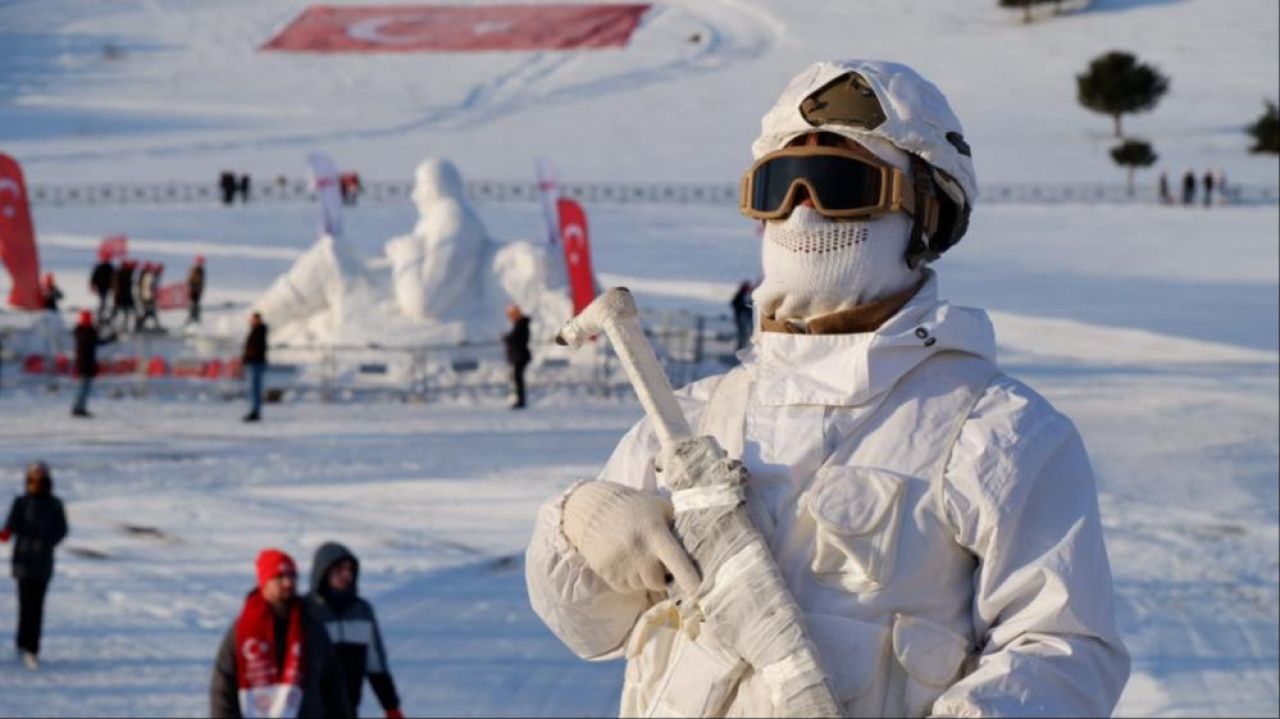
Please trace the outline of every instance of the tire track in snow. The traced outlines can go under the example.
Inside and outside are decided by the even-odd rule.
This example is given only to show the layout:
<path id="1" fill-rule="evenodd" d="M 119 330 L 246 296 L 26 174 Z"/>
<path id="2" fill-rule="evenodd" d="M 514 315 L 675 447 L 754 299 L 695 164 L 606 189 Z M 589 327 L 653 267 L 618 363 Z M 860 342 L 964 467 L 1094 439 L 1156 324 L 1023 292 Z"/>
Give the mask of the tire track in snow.
<path id="1" fill-rule="evenodd" d="M 581 52 L 539 53 L 509 70 L 474 85 L 461 102 L 432 110 L 414 119 L 382 127 L 321 131 L 253 138 L 176 143 L 118 150 L 29 153 L 23 156 L 25 163 L 84 161 L 138 157 L 158 158 L 268 147 L 307 146 L 344 141 L 377 139 L 434 129 L 451 130 L 476 127 L 534 108 L 568 103 L 686 78 L 690 75 L 716 71 L 765 55 L 780 34 L 782 25 L 762 12 L 731 0 L 702 0 L 668 7 L 653 6 L 635 32 L 654 31 L 655 25 L 687 22 L 706 38 L 692 54 L 649 66 L 557 87 L 546 87 L 559 76 L 590 59 Z M 705 13 L 706 7 L 716 5 L 715 12 Z"/>

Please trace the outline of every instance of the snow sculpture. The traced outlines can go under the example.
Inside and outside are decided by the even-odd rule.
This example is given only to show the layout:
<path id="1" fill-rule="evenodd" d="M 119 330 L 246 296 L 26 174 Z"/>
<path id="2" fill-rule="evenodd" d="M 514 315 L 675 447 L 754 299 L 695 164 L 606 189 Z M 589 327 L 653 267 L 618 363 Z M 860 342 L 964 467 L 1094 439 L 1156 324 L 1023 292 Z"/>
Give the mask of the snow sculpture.
<path id="1" fill-rule="evenodd" d="M 524 241 L 503 244 L 492 240 L 466 196 L 462 176 L 450 161 L 431 157 L 417 167 L 412 197 L 420 215 L 412 233 L 389 240 L 384 248 L 391 265 L 393 294 L 403 316 L 442 323 L 460 322 L 468 339 L 475 341 L 493 340 L 507 328 L 502 309 L 508 302 L 516 302 L 526 314 L 547 331 L 557 327 L 571 316 L 571 304 L 566 294 L 547 289 L 548 263 L 562 262 L 559 257 Z"/>
<path id="2" fill-rule="evenodd" d="M 500 243 L 489 236 L 480 218 L 465 197 L 465 185 L 456 167 L 444 159 L 427 159 L 416 169 L 413 200 L 421 215 L 411 234 L 389 239 L 385 248 L 391 271 L 390 283 L 370 271 L 367 263 L 340 234 L 325 232 L 253 305 L 271 328 L 272 340 L 298 344 L 333 343 L 347 344 L 420 345 L 495 341 L 509 328 L 503 309 L 513 301 L 533 320 L 535 337 L 553 331 L 572 316 L 572 304 L 566 290 L 547 287 L 548 269 L 564 262 L 553 249 L 523 241 Z M 228 333 L 240 330 L 237 325 L 225 328 Z"/>

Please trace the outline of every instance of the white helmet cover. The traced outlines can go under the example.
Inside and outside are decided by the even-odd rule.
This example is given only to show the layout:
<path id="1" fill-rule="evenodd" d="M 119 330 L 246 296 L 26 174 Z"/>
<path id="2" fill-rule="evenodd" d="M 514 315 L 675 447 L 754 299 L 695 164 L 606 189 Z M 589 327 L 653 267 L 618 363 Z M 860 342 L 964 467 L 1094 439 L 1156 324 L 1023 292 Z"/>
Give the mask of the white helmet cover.
<path id="1" fill-rule="evenodd" d="M 910 67 L 900 64 L 875 60 L 854 59 L 841 61 L 821 61 L 809 66 L 790 81 L 775 104 L 763 117 L 761 134 L 752 145 L 753 160 L 782 148 L 793 138 L 811 132 L 832 132 L 860 142 L 869 137 L 885 140 L 897 147 L 922 159 L 935 169 L 935 178 L 953 199 L 971 210 L 978 194 L 974 165 L 960 123 L 940 90 Z M 804 117 L 800 108 L 806 99 L 836 79 L 851 72 L 861 76 L 874 93 L 884 113 L 884 120 L 868 129 L 858 125 L 831 121 L 815 125 Z M 874 153 L 877 142 L 873 141 L 865 146 Z"/>

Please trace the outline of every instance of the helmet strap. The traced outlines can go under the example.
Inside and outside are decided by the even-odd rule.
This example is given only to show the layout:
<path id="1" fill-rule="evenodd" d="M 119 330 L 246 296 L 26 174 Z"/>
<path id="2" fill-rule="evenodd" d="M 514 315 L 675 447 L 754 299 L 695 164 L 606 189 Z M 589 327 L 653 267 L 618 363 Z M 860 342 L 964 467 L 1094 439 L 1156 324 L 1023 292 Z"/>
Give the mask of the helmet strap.
<path id="1" fill-rule="evenodd" d="M 935 259 L 941 254 L 931 249 L 930 242 L 925 241 L 925 232 L 930 216 L 934 213 L 935 191 L 931 165 L 918 156 L 911 154 L 912 182 L 915 208 L 910 236 L 905 255 L 905 261 L 910 269 L 915 269 L 927 262 Z"/>

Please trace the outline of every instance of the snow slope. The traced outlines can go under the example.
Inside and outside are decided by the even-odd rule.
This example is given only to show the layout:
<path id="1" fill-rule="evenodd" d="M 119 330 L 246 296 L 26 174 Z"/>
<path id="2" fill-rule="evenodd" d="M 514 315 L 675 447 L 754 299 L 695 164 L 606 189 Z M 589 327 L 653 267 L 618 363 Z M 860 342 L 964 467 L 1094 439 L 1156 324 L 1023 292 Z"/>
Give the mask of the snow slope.
<path id="1" fill-rule="evenodd" d="M 1276 183 L 1276 159 L 1247 156 L 1240 128 L 1280 82 L 1278 8 L 1268 0 L 1095 0 L 1090 11 L 1025 27 L 986 0 L 911 5 L 889 0 L 680 0 L 655 7 L 625 50 L 588 53 L 486 53 L 474 55 L 314 56 L 258 53 L 255 48 L 308 3 L 251 0 L 11 0 L 0 4 L 0 147 L 24 163 L 31 183 L 124 179 L 209 179 L 226 166 L 262 175 L 301 174 L 306 151 L 321 148 L 368 177 L 407 179 L 423 156 L 447 155 L 471 177 L 529 178 L 535 154 L 551 155 L 569 180 L 732 181 L 741 170 L 760 115 L 788 76 L 819 55 L 885 55 L 913 62 L 948 91 L 976 151 L 980 177 L 990 181 L 1113 181 L 1108 120 L 1075 105 L 1071 76 L 1095 54 L 1116 47 L 1132 49 L 1174 76 L 1173 92 L 1153 113 L 1126 119 L 1126 127 L 1153 140 L 1170 170 L 1224 166 L 1231 180 Z M 92 423 L 68 418 L 69 392 L 15 384 L 11 364 L 0 387 L 0 495 L 17 488 L 21 467 L 37 455 L 50 461 L 73 524 L 50 595 L 43 670 L 34 675 L 0 658 L 0 715 L 201 715 L 213 652 L 252 580 L 252 555 L 267 543 L 288 549 L 309 569 L 311 551 L 328 538 L 347 542 L 362 558 L 362 589 L 376 604 L 408 712 L 435 715 L 599 715 L 615 708 L 621 667 L 580 663 L 541 627 L 527 607 L 519 561 L 538 503 L 578 478 L 593 475 L 640 410 L 630 403 L 536 392 L 528 414 L 511 414 L 493 400 L 469 404 L 313 403 L 269 405 L 263 426 L 240 425 L 242 406 L 210 400 L 94 398 Z M 1118 714 L 1272 716 L 1280 712 L 1280 408 L 1280 207 L 980 206 L 968 238 L 938 264 L 944 294 L 955 302 L 992 308 L 1003 363 L 1073 417 L 1092 451 L 1126 639 L 1135 662 Z M 197 252 L 209 257 L 209 303 L 252 300 L 314 240 L 312 206 L 38 207 L 41 259 L 59 275 L 71 306 L 89 301 L 83 280 L 100 236 L 125 231 L 140 258 L 164 261 L 173 280 Z M 721 312 L 737 282 L 759 274 L 758 236 L 733 207 L 587 206 L 601 281 L 632 286 L 644 306 Z M 407 204 L 361 205 L 346 219 L 349 238 L 368 257 L 417 218 Z M 507 240 L 542 236 L 537 204 L 480 206 L 492 234 Z M 13 617 L 14 597 L 0 590 L 0 616 Z M 381 715 L 367 693 L 362 715 Z"/>
<path id="2" fill-rule="evenodd" d="M 527 178 L 537 153 L 556 158 L 567 180 L 732 181 L 744 169 L 758 120 L 787 79 L 817 57 L 875 56 L 908 61 L 945 89 L 967 130 L 981 181 L 1121 181 L 1109 157 L 1111 121 L 1077 106 L 1073 77 L 1101 52 L 1127 48 L 1172 76 L 1171 93 L 1153 112 L 1126 119 L 1129 132 L 1150 139 L 1171 172 L 1222 166 L 1232 180 L 1276 184 L 1276 159 L 1249 157 L 1241 127 L 1255 119 L 1280 83 L 1277 43 L 1280 8 L 1269 0 L 1095 0 L 1088 11 L 1026 26 L 991 0 L 957 0 L 920 7 L 889 0 L 673 0 L 653 5 L 626 49 L 585 52 L 314 54 L 258 52 L 257 48 L 310 3 L 303 0 L 118 0 L 90 3 L 67 0 L 13 0 L 0 5 L 0 140 L 38 182 L 117 179 L 209 179 L 226 166 L 262 176 L 295 175 L 306 151 L 322 148 L 369 177 L 408 178 L 416 161 L 428 155 L 451 156 L 470 177 Z"/>

